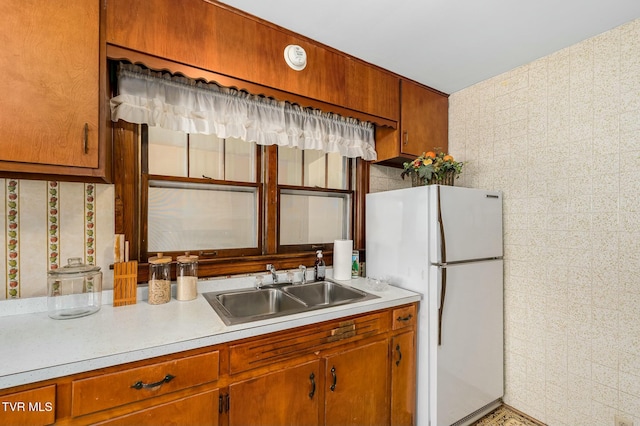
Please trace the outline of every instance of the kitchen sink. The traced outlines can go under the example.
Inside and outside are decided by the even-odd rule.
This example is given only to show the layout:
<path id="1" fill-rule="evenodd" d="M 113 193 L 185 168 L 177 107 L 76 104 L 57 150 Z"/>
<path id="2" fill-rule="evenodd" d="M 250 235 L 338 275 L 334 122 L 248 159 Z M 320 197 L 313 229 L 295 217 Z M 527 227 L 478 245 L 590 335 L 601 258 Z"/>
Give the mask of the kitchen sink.
<path id="1" fill-rule="evenodd" d="M 316 282 L 298 285 L 288 286 L 284 289 L 287 293 L 292 295 L 303 301 L 308 306 L 334 305 L 346 303 L 363 299 L 369 294 L 354 288 L 345 286 L 329 281 Z"/>
<path id="2" fill-rule="evenodd" d="M 258 289 L 253 288 L 247 289 L 203 293 L 204 297 L 227 325 L 233 325 L 299 313 L 377 298 L 378 296 L 330 281 L 320 281 L 303 284 L 290 284 Z"/>

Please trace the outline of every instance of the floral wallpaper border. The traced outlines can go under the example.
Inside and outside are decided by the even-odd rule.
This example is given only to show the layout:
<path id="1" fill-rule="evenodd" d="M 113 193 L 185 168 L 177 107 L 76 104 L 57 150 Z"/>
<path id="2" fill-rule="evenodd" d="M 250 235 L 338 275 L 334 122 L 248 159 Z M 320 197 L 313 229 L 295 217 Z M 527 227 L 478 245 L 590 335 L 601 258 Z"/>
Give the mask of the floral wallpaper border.
<path id="1" fill-rule="evenodd" d="M 7 277 L 6 298 L 16 298 L 20 297 L 20 262 L 19 237 L 20 233 L 19 222 L 19 181 L 11 179 L 6 182 L 6 243 L 6 263 Z"/>
<path id="2" fill-rule="evenodd" d="M 78 257 L 85 263 L 99 266 L 103 276 L 103 290 L 112 288 L 112 276 L 114 225 L 114 191 L 112 185 L 105 184 L 9 179 L 0 178 L 0 186 L 4 188 L 4 202 L 0 204 L 0 214 L 4 215 L 4 231 L 0 235 L 0 277 L 4 277 L 4 283 L 0 283 L 0 300 L 47 296 L 47 271 L 63 267 L 69 258 Z"/>

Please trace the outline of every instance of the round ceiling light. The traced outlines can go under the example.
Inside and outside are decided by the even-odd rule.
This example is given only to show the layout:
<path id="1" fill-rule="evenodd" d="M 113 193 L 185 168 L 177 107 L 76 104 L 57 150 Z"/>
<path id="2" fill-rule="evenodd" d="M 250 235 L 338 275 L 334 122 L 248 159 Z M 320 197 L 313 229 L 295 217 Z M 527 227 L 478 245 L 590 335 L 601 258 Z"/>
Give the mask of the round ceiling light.
<path id="1" fill-rule="evenodd" d="M 306 51 L 301 46 L 297 45 L 288 45 L 284 50 L 284 57 L 287 64 L 293 69 L 297 71 L 303 70 L 306 66 L 307 62 L 307 58 Z"/>

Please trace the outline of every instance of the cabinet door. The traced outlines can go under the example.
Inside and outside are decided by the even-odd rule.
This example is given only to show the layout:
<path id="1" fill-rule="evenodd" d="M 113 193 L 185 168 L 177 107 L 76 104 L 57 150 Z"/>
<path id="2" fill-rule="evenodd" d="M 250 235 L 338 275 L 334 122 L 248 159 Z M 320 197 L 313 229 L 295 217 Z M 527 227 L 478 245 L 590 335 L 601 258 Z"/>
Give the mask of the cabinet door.
<path id="1" fill-rule="evenodd" d="M 147 425 L 186 426 L 190 425 L 199 426 L 217 426 L 219 414 L 218 409 L 218 405 L 219 389 L 208 391 L 163 404 L 111 419 L 95 424 L 112 426 L 121 425 L 136 425 L 140 426 Z"/>
<path id="2" fill-rule="evenodd" d="M 401 79 L 401 154 L 420 156 L 424 151 L 446 152 L 448 148 L 448 97 L 411 82 Z"/>
<path id="3" fill-rule="evenodd" d="M 391 425 L 415 425 L 415 400 L 416 394 L 415 383 L 416 379 L 415 342 L 415 333 L 411 331 L 393 337 L 391 341 L 392 358 L 391 361 Z"/>
<path id="4" fill-rule="evenodd" d="M 330 425 L 376 425 L 389 424 L 388 375 L 388 340 L 382 340 L 334 355 L 327 358 L 325 375 L 326 379 L 325 424 Z"/>
<path id="5" fill-rule="evenodd" d="M 228 413 L 230 426 L 239 425 L 265 426 L 278 425 L 313 425 L 319 423 L 319 399 L 320 395 L 318 387 L 319 381 L 320 361 L 314 361 L 236 383 L 229 386 L 229 406 Z"/>
<path id="6" fill-rule="evenodd" d="M 0 58 L 0 69 L 3 75 L 0 81 L 0 135 L 2 146 L 0 154 L 1 170 L 20 171 L 20 164 L 33 164 L 95 168 L 99 167 L 98 138 L 99 108 L 99 24 L 100 0 L 70 0 L 62 2 L 41 2 L 14 0 L 5 0 L 0 3 L 2 54 Z"/>

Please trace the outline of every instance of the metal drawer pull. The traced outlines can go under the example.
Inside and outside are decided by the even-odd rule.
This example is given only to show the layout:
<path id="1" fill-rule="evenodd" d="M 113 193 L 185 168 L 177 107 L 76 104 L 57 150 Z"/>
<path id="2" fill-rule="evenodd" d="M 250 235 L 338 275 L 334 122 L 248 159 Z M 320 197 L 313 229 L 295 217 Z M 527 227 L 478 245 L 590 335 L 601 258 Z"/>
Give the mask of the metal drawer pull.
<path id="1" fill-rule="evenodd" d="M 402 322 L 406 322 L 411 320 L 413 316 L 412 314 L 407 315 L 409 316 L 403 317 L 399 317 L 395 320 Z"/>
<path id="2" fill-rule="evenodd" d="M 337 378 L 335 366 L 333 366 L 331 370 L 330 370 L 332 375 L 333 381 L 332 386 L 331 384 L 330 389 L 332 392 L 335 391 L 336 386 L 337 382 Z"/>
<path id="3" fill-rule="evenodd" d="M 154 383 L 148 384 L 146 384 L 141 381 L 135 383 L 130 387 L 138 390 L 143 389 L 150 389 L 155 388 L 169 382 L 175 378 L 176 377 L 170 374 L 167 374 L 162 380 Z"/>
<path id="4" fill-rule="evenodd" d="M 396 366 L 400 366 L 399 365 L 402 359 L 402 354 L 400 349 L 400 345 L 399 344 L 396 346 L 396 350 L 399 356 L 398 360 L 396 362 Z"/>
<path id="5" fill-rule="evenodd" d="M 309 377 L 312 387 L 311 391 L 309 394 L 309 398 L 312 399 L 313 399 L 316 389 L 315 377 L 314 373 L 311 373 L 311 374 Z"/>

